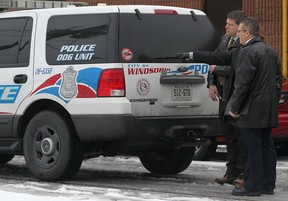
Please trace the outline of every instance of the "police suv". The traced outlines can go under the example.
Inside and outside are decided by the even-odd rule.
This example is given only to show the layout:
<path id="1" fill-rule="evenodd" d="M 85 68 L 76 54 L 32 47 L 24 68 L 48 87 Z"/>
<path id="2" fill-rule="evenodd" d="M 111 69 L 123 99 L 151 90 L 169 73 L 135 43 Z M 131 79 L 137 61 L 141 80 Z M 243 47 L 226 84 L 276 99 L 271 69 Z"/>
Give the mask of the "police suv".
<path id="1" fill-rule="evenodd" d="M 16 11 L 0 13 L 0 164 L 8 163 L 15 155 L 24 155 L 28 168 L 36 178 L 49 181 L 67 179 L 76 174 L 84 158 L 102 156 L 129 155 L 139 157 L 144 167 L 152 173 L 173 174 L 182 172 L 189 166 L 193 158 L 194 146 L 207 144 L 206 138 L 218 132 L 218 104 L 210 101 L 205 83 L 209 65 L 197 63 L 183 63 L 173 54 L 195 50 L 214 50 L 218 40 L 214 29 L 206 15 L 198 10 L 173 7 L 132 5 L 134 6 L 99 6 Z"/>

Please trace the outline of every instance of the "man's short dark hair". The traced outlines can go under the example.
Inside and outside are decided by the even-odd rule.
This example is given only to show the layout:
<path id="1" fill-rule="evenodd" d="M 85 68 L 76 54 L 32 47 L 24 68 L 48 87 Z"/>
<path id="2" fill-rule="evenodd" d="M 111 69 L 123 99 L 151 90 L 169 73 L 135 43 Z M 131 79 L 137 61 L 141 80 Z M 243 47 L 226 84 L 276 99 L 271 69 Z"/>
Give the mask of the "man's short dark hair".
<path id="1" fill-rule="evenodd" d="M 243 29 L 247 30 L 251 33 L 250 34 L 256 37 L 259 36 L 260 27 L 259 23 L 257 19 L 253 17 L 246 17 L 242 19 L 241 19 L 240 23 L 243 24 Z"/>
<path id="2" fill-rule="evenodd" d="M 229 18 L 235 20 L 235 21 L 238 26 L 242 18 L 246 17 L 246 13 L 245 15 L 244 11 L 240 10 L 235 10 L 233 11 L 232 11 L 227 14 L 227 18 Z"/>

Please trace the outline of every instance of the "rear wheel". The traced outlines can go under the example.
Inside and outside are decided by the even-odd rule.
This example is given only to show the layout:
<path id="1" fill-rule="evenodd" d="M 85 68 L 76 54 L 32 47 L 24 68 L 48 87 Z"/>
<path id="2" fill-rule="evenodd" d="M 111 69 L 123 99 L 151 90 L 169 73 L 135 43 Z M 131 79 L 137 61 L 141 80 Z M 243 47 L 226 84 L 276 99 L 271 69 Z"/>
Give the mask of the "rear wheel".
<path id="1" fill-rule="evenodd" d="M 140 156 L 139 157 L 141 162 L 146 169 L 152 173 L 159 174 L 177 174 L 183 171 L 188 168 L 192 161 L 195 149 L 194 147 L 192 148 L 185 148 L 169 150 L 156 151 L 151 153 L 150 155 Z"/>
<path id="2" fill-rule="evenodd" d="M 205 161 L 209 160 L 215 155 L 217 148 L 217 143 L 215 139 L 211 139 L 211 144 L 207 146 L 196 146 L 195 149 L 195 153 L 193 158 L 194 160 Z"/>
<path id="3" fill-rule="evenodd" d="M 76 174 L 80 167 L 82 162 L 82 152 L 80 143 L 74 131 L 69 124 L 63 117 L 52 111 L 42 111 L 34 116 L 29 123 L 26 130 L 24 138 L 24 154 L 27 165 L 29 169 L 36 178 L 48 181 L 68 179 Z"/>
<path id="4" fill-rule="evenodd" d="M 0 165 L 3 164 L 5 164 L 12 160 L 14 157 L 14 155 L 8 155 L 4 154 L 6 155 L 2 154 L 4 155 L 0 155 Z"/>

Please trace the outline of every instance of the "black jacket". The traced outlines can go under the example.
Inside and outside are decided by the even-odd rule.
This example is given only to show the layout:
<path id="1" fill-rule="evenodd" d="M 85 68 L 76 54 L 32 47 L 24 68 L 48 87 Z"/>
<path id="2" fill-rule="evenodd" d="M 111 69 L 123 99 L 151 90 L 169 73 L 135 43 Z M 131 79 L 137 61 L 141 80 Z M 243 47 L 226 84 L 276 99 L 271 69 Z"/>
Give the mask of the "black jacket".
<path id="1" fill-rule="evenodd" d="M 225 82 L 228 83 L 229 83 L 230 67 L 231 69 L 230 65 L 221 66 L 217 65 L 214 69 L 213 73 L 209 73 L 208 75 L 207 82 L 208 87 L 211 85 L 216 85 L 219 92 L 223 99 L 223 100 L 227 100 L 227 95 L 229 91 L 229 85 L 225 84 L 224 87 L 220 87 L 220 83 L 218 78 L 221 76 L 221 77 L 225 77 Z M 223 35 L 220 42 L 215 51 L 218 52 L 222 52 L 231 51 L 235 49 L 240 47 L 239 38 L 227 49 L 227 46 L 230 39 L 230 37 L 226 35 Z"/>
<path id="2" fill-rule="evenodd" d="M 282 70 L 280 62 L 274 50 L 267 45 L 259 38 L 254 38 L 241 48 L 237 56 L 235 63 L 236 66 L 235 71 L 235 77 L 234 86 L 235 88 L 231 97 L 231 108 L 232 112 L 237 112 L 241 113 L 241 108 L 247 108 L 248 112 L 247 115 L 240 115 L 240 117 L 236 119 L 236 125 L 240 127 L 255 128 L 261 128 L 274 127 L 278 126 L 278 114 L 277 107 L 278 101 L 277 94 L 277 90 L 281 85 Z"/>
<path id="3" fill-rule="evenodd" d="M 226 65 L 231 65 L 229 78 L 229 84 L 225 82 L 228 86 L 228 91 L 227 98 L 231 105 L 232 112 L 237 112 L 241 114 L 243 109 L 244 108 L 248 110 L 246 115 L 240 115 L 240 117 L 234 120 L 235 125 L 240 127 L 255 128 L 276 127 L 278 124 L 277 101 L 277 89 L 281 88 L 281 75 L 282 69 L 278 58 L 274 50 L 268 46 L 259 38 L 254 38 L 241 48 L 235 48 L 234 50 L 227 52 L 193 52 L 193 62 L 205 62 L 209 64 Z"/>

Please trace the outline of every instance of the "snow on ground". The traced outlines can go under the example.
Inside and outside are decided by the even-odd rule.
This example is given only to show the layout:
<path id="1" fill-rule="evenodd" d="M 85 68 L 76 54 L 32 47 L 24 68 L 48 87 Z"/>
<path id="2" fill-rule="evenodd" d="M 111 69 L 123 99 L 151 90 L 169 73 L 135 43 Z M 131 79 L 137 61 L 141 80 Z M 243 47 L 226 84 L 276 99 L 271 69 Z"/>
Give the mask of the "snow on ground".
<path id="1" fill-rule="evenodd" d="M 179 197 L 176 195 L 171 196 L 164 193 L 149 192 L 145 191 L 131 191 L 123 189 L 80 186 L 78 185 L 60 184 L 58 183 L 56 188 L 51 188 L 51 183 L 31 181 L 25 181 L 21 180 L 14 182 L 0 178 L 1 187 L 0 188 L 0 200 L 3 201 L 43 201 L 92 201 L 214 201 L 218 199 L 211 199 L 207 197 L 188 197 L 183 196 Z M 225 168 L 225 162 L 209 161 L 193 161 L 191 165 L 198 166 L 204 169 L 204 167 L 210 171 L 216 170 L 218 167 Z M 281 177 L 287 178 L 288 160 L 286 159 L 277 162 L 277 170 L 281 170 Z M 116 157 L 110 160 L 122 161 L 123 160 L 138 163 L 140 159 L 136 158 L 122 158 Z M 23 157 L 22 157 L 10 162 L 11 164 L 16 163 L 25 164 Z M 95 159 L 85 161 L 85 167 L 90 167 Z"/>
<path id="2" fill-rule="evenodd" d="M 97 188 L 93 188 L 93 193 L 91 193 L 91 187 L 84 187 L 79 190 L 72 190 L 67 188 L 66 189 L 64 185 L 61 189 L 58 189 L 56 194 L 61 194 L 60 196 L 38 195 L 30 194 L 26 193 L 22 193 L 7 191 L 0 190 L 0 200 L 3 201 L 40 201 L 38 200 L 45 201 L 85 201 L 89 200 L 94 201 L 213 201 L 208 198 L 186 197 L 188 198 L 182 197 L 167 197 L 166 195 L 156 194 L 158 195 L 148 193 L 146 192 L 134 194 L 130 192 L 126 192 L 116 189 Z M 14 185 L 15 188 L 29 188 L 29 190 L 36 190 L 34 191 L 40 190 L 36 187 L 30 186 L 26 184 L 24 185 Z M 89 188 L 86 194 L 85 192 L 85 188 Z"/>
<path id="3" fill-rule="evenodd" d="M 216 201 L 213 199 L 202 197 L 180 197 L 168 195 L 164 193 L 150 193 L 146 191 L 140 192 L 138 191 L 136 192 L 117 189 L 96 187 L 78 186 L 63 184 L 54 189 L 45 182 L 22 181 L 18 181 L 17 185 L 15 182 L 7 183 L 2 184 L 0 188 L 0 201 L 40 201 L 88 201 L 86 200 L 93 201 Z M 128 158 L 118 157 L 114 157 L 107 160 L 115 161 L 119 162 L 124 161 L 132 163 L 139 163 L 139 159 L 135 157 Z M 213 167 L 221 166 L 225 166 L 225 163 L 213 162 L 207 162 L 193 161 L 194 164 L 200 166 L 207 165 Z M 25 165 L 25 161 L 23 157 L 17 156 L 9 164 Z M 88 167 L 93 164 L 95 159 L 87 160 L 84 166 Z M 0 184 L 2 182 L 0 178 Z"/>

